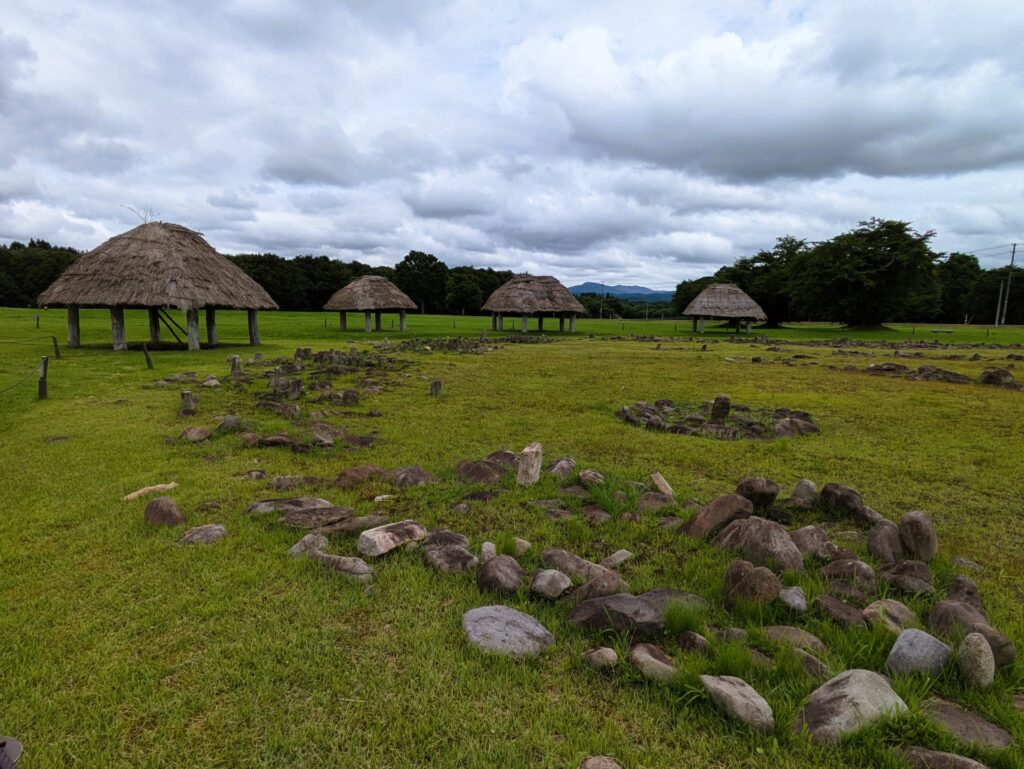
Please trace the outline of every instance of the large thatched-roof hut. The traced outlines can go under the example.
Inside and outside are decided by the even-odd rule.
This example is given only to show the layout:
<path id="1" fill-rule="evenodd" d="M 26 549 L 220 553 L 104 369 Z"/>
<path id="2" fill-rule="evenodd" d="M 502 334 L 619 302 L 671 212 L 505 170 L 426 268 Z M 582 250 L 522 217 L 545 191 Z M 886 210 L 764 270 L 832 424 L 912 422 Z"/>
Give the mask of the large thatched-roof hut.
<path id="1" fill-rule="evenodd" d="M 189 350 L 200 349 L 198 312 L 205 309 L 208 343 L 217 344 L 215 309 L 248 309 L 250 344 L 259 344 L 258 310 L 279 308 L 268 293 L 242 270 L 212 248 L 199 233 L 177 224 L 161 222 L 148 222 L 106 241 L 74 262 L 37 299 L 40 306 L 66 306 L 68 310 L 68 346 L 76 347 L 80 345 L 79 307 L 106 307 L 110 309 L 114 349 L 126 349 L 124 308 L 148 308 L 151 341 L 159 343 L 161 321 L 177 340 L 172 323 L 186 334 Z M 187 330 L 181 328 L 166 312 L 167 307 L 186 311 Z"/>
<path id="2" fill-rule="evenodd" d="M 416 305 L 411 299 L 389 280 L 381 276 L 365 275 L 354 280 L 333 294 L 323 308 L 339 312 L 341 330 L 347 330 L 347 311 L 365 312 L 365 330 L 368 334 L 371 330 L 371 313 L 375 314 L 375 330 L 381 331 L 381 312 L 399 312 L 400 331 L 406 330 L 406 310 L 416 310 Z"/>
<path id="3" fill-rule="evenodd" d="M 566 317 L 570 322 L 570 333 L 574 333 L 576 315 L 586 314 L 586 310 L 570 291 L 552 276 L 535 276 L 523 274 L 515 276 L 493 292 L 483 306 L 483 310 L 491 312 L 493 331 L 503 326 L 503 315 L 521 315 L 521 331 L 527 332 L 529 316 L 538 316 L 538 330 L 543 330 L 543 318 L 548 315 L 559 317 L 559 330 L 564 331 Z"/>
<path id="4" fill-rule="evenodd" d="M 695 298 L 689 304 L 683 312 L 683 316 L 692 318 L 694 330 L 703 332 L 705 319 L 723 319 L 737 321 L 737 333 L 741 325 L 748 329 L 752 321 L 765 321 L 767 317 L 763 310 L 753 299 L 733 283 L 716 283 L 708 286 Z"/>

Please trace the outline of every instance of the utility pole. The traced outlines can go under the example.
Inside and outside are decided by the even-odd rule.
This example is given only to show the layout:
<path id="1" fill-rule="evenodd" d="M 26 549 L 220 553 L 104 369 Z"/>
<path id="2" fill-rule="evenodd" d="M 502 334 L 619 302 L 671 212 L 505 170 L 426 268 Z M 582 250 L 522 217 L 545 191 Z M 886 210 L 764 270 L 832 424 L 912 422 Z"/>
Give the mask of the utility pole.
<path id="1" fill-rule="evenodd" d="M 1004 289 L 1005 281 L 1001 280 L 1000 283 L 997 301 L 997 306 L 994 325 L 999 326 L 1000 324 L 1000 319 L 1002 312 L 1003 295 Z"/>
<path id="2" fill-rule="evenodd" d="M 1001 318 L 1001 325 L 1005 325 L 1009 301 L 1010 289 L 1012 282 L 1012 277 L 1014 266 L 1016 246 L 1018 244 L 1012 243 L 1011 260 L 1006 283 L 1006 291 L 1003 300 L 1003 306 Z"/>

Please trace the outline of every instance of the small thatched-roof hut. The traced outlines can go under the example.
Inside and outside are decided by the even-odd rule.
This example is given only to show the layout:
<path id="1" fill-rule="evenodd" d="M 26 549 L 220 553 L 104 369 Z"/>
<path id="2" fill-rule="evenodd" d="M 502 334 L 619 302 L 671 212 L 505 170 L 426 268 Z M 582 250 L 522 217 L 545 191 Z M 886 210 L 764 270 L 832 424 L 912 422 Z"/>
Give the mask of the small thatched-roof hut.
<path id="1" fill-rule="evenodd" d="M 716 283 L 708 286 L 687 306 L 682 314 L 693 319 L 694 329 L 703 332 L 704 319 L 724 319 L 737 321 L 737 332 L 741 324 L 747 327 L 754 321 L 765 321 L 767 317 L 763 310 L 753 299 L 733 283 Z"/>
<path id="2" fill-rule="evenodd" d="M 365 275 L 354 280 L 333 294 L 323 308 L 339 312 L 341 330 L 347 330 L 347 311 L 365 312 L 365 331 L 371 332 L 371 313 L 375 313 L 375 330 L 381 330 L 381 312 L 399 312 L 401 332 L 406 330 L 406 310 L 416 310 L 416 304 L 403 292 L 389 280 L 381 276 Z"/>
<path id="3" fill-rule="evenodd" d="M 177 340 L 172 324 L 178 325 L 164 310 L 171 307 L 186 311 L 188 348 L 199 349 L 198 311 L 205 309 L 208 341 L 212 346 L 217 343 L 215 308 L 248 309 L 250 343 L 259 345 L 258 310 L 279 308 L 268 293 L 242 270 L 210 246 L 199 233 L 177 224 L 161 222 L 149 222 L 108 240 L 75 261 L 38 297 L 39 306 L 66 306 L 68 310 L 68 344 L 72 347 L 80 346 L 79 306 L 110 307 L 114 349 L 126 349 L 123 308 L 148 308 L 150 336 L 154 343 L 159 342 L 161 320 Z"/>
<path id="4" fill-rule="evenodd" d="M 570 333 L 574 333 L 576 315 L 586 314 L 586 310 L 570 291 L 555 278 L 550 276 L 533 276 L 524 274 L 515 276 L 493 292 L 483 306 L 483 310 L 492 312 L 492 329 L 497 330 L 502 324 L 504 315 L 521 315 L 521 330 L 526 333 L 528 317 L 534 314 L 538 319 L 538 330 L 543 330 L 543 319 L 545 315 L 558 316 L 560 323 L 560 331 L 564 331 L 565 317 L 570 318 Z"/>

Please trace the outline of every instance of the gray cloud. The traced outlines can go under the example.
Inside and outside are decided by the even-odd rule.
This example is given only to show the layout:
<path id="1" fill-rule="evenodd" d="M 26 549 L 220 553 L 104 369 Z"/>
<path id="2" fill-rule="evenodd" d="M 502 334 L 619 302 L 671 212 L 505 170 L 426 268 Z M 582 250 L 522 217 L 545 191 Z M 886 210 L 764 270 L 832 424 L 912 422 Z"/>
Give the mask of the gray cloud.
<path id="1" fill-rule="evenodd" d="M 621 4 L 523 2 L 506 8 L 479 2 L 237 0 L 211 7 L 207 3 L 141 4 L 112 0 L 69 6 L 56 0 L 38 0 L 5 9 L 0 49 L 0 238 L 41 237 L 86 249 L 137 222 L 125 204 L 201 229 L 221 250 L 319 254 L 391 265 L 411 249 L 430 250 L 449 263 L 535 270 L 574 282 L 589 279 L 667 287 L 772 244 L 779 235 L 824 239 L 875 215 L 910 220 L 919 230 L 937 229 L 936 248 L 971 251 L 1023 237 L 1024 93 L 1024 11 L 1017 3 L 831 4 L 790 1 L 755 6 L 741 0 L 685 5 L 666 0 Z M 990 266 L 1003 257 L 995 250 L 982 261 Z"/>

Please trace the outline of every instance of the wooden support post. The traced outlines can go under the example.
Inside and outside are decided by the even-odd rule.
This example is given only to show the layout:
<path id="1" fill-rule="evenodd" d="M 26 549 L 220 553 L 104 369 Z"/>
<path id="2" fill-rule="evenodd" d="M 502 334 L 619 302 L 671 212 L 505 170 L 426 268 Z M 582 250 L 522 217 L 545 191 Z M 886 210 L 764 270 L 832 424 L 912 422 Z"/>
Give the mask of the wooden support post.
<path id="1" fill-rule="evenodd" d="M 576 330 L 576 315 L 572 314 L 574 315 L 570 315 L 570 320 L 569 333 L 574 334 Z"/>
<path id="2" fill-rule="evenodd" d="M 61 355 L 58 343 L 56 336 L 51 336 L 52 341 L 54 353 L 54 357 L 60 359 Z"/>
<path id="3" fill-rule="evenodd" d="M 527 333 L 528 329 L 528 316 L 524 314 L 521 317 L 521 333 Z"/>
<path id="4" fill-rule="evenodd" d="M 153 362 L 147 347 L 147 346 L 144 342 L 142 345 L 142 351 L 144 355 L 148 369 L 153 370 Z"/>
<path id="5" fill-rule="evenodd" d="M 257 310 L 251 309 L 248 312 L 248 325 L 250 345 L 256 346 L 260 344 L 260 335 Z"/>
<path id="6" fill-rule="evenodd" d="M 40 316 L 41 315 L 37 314 L 33 317 L 35 317 L 35 325 L 36 329 L 38 329 L 40 324 Z"/>
<path id="7" fill-rule="evenodd" d="M 339 327 L 341 331 L 347 331 L 347 313 L 344 311 L 339 311 Z"/>
<path id="8" fill-rule="evenodd" d="M 705 323 L 705 319 L 702 317 L 700 318 L 699 319 L 699 333 L 703 334 L 704 332 Z"/>
<path id="9" fill-rule="evenodd" d="M 565 330 L 565 316 L 560 314 L 559 319 L 559 332 L 564 332 Z"/>
<path id="10" fill-rule="evenodd" d="M 38 391 L 38 396 L 39 400 L 44 400 L 47 398 L 48 390 L 47 384 L 48 368 L 48 356 L 42 356 L 39 370 Z"/>
<path id="11" fill-rule="evenodd" d="M 543 322 L 544 318 L 542 314 L 538 316 L 538 332 L 542 332 L 543 330 Z"/>
<path id="12" fill-rule="evenodd" d="M 497 330 L 502 331 L 504 330 L 504 319 L 503 314 L 499 313 L 497 315 Z"/>
<path id="13" fill-rule="evenodd" d="M 216 326 L 216 310 L 212 307 L 207 307 L 205 310 L 207 336 L 208 344 L 212 347 L 217 346 L 218 342 L 218 338 Z"/>
<path id="14" fill-rule="evenodd" d="M 376 311 L 375 314 L 374 331 L 381 331 L 382 329 L 381 320 L 382 322 L 382 315 L 381 311 Z"/>
<path id="15" fill-rule="evenodd" d="M 68 346 L 71 348 L 79 348 L 80 342 L 79 306 L 70 304 L 67 308 L 67 332 Z"/>
<path id="16" fill-rule="evenodd" d="M 367 311 L 364 314 L 364 321 L 365 333 L 371 333 L 371 312 Z"/>
<path id="17" fill-rule="evenodd" d="M 692 321 L 692 332 L 696 333 L 697 329 L 697 318 L 693 316 Z"/>
<path id="18" fill-rule="evenodd" d="M 491 331 L 497 331 L 497 319 L 498 317 L 496 313 L 491 313 Z"/>
<path id="19" fill-rule="evenodd" d="M 400 310 L 399 315 L 399 329 L 401 333 L 406 331 L 406 310 Z"/>
<path id="20" fill-rule="evenodd" d="M 190 351 L 195 351 L 200 349 L 200 339 L 198 309 L 188 309 L 186 313 L 187 339 L 187 346 Z"/>
<path id="21" fill-rule="evenodd" d="M 127 349 L 125 334 L 124 315 L 123 307 L 111 307 L 110 309 L 113 344 L 113 349 L 118 351 Z"/>
<path id="22" fill-rule="evenodd" d="M 148 310 L 149 328 L 150 340 L 154 345 L 160 344 L 160 321 L 159 308 L 149 307 Z"/>

